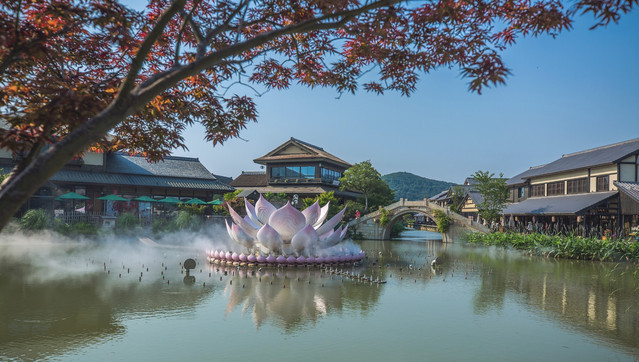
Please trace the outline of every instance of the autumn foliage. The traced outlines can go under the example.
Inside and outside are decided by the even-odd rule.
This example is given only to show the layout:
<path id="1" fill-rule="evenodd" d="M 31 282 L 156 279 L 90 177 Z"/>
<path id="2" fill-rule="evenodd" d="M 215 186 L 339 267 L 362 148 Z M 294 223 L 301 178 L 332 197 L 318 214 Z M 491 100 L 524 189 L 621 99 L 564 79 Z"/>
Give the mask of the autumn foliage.
<path id="1" fill-rule="evenodd" d="M 86 150 L 123 150 L 144 154 L 151 161 L 160 160 L 174 149 L 185 146 L 182 131 L 194 122 L 204 125 L 204 137 L 215 145 L 237 136 L 258 115 L 252 96 L 268 90 L 286 88 L 296 83 L 311 87 L 332 87 L 339 93 L 362 89 L 379 94 L 392 90 L 409 96 L 423 74 L 442 67 L 456 67 L 468 81 L 470 91 L 480 93 L 487 87 L 503 83 L 509 72 L 499 54 L 522 36 L 554 35 L 570 27 L 575 12 L 591 12 L 600 26 L 616 20 L 637 5 L 637 0 L 582 0 L 569 9 L 558 0 L 442 0 L 407 2 L 392 0 L 367 1 L 347 0 L 230 1 L 198 0 L 151 0 L 145 10 L 134 10 L 115 0 L 0 0 L 0 127 L 0 147 L 12 150 L 20 164 L 0 189 L 0 228 L 12 211 L 71 158 Z"/>

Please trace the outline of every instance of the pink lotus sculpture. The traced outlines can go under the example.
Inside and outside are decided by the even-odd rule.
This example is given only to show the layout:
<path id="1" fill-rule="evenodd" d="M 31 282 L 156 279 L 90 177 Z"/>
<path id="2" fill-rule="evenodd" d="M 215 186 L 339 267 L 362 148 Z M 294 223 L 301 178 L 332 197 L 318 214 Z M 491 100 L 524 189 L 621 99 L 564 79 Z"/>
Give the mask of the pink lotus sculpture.
<path id="1" fill-rule="evenodd" d="M 226 221 L 227 232 L 236 243 L 246 248 L 250 255 L 255 255 L 256 262 L 297 264 L 320 263 L 330 260 L 340 261 L 360 261 L 364 255 L 362 251 L 354 253 L 338 245 L 345 237 L 348 227 L 337 226 L 344 216 L 345 208 L 325 223 L 329 208 L 328 202 L 324 207 L 320 207 L 318 201 L 303 211 L 296 210 L 288 201 L 284 207 L 278 209 L 261 196 L 254 206 L 245 199 L 246 216 L 242 217 L 227 204 L 233 222 L 229 225 Z M 210 259 L 230 261 L 226 253 L 219 252 L 220 258 L 215 258 L 215 252 L 209 252 Z M 262 254 L 269 255 L 265 258 Z M 230 259 L 237 261 L 235 257 Z"/>

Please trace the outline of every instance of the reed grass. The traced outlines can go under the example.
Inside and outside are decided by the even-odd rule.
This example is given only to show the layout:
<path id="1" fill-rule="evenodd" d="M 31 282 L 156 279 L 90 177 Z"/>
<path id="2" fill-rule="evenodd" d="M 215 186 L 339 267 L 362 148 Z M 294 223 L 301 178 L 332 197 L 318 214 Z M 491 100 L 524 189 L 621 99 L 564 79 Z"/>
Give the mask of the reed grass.
<path id="1" fill-rule="evenodd" d="M 560 258 L 565 258 L 585 260 L 614 261 L 626 260 L 635 262 L 639 261 L 639 242 L 632 238 L 608 239 L 603 240 L 595 237 L 584 237 L 572 235 L 548 235 L 539 233 L 523 234 L 507 232 L 508 233 L 491 233 L 487 234 L 475 233 L 468 234 L 467 241 L 472 244 L 493 245 L 527 251 L 532 254 Z"/>

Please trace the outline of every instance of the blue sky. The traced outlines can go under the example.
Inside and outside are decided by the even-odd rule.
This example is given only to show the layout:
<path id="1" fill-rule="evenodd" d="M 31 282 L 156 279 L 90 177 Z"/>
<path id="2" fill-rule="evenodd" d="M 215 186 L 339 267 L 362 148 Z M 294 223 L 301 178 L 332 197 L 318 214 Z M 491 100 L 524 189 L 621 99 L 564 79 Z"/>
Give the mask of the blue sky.
<path id="1" fill-rule="evenodd" d="M 467 80 L 460 77 L 457 70 L 442 69 L 422 76 L 417 92 L 408 98 L 391 93 L 381 96 L 361 92 L 336 99 L 337 93 L 330 89 L 309 89 L 295 86 L 285 91 L 272 91 L 256 99 L 259 113 L 258 123 L 252 123 L 240 134 L 244 140 L 234 139 L 214 148 L 203 140 L 202 131 L 195 126 L 184 134 L 190 151 L 176 151 L 174 155 L 198 157 L 211 172 L 235 178 L 243 171 L 260 170 L 252 160 L 263 155 L 292 137 L 317 145 L 350 163 L 370 160 L 375 168 L 383 174 L 404 171 L 429 178 L 459 183 L 479 169 L 512 176 L 532 166 L 550 162 L 564 154 L 639 137 L 639 11 L 621 18 L 620 24 L 594 30 L 587 30 L 595 22 L 589 17 L 578 19 L 572 31 L 562 33 L 555 39 L 548 37 L 521 39 L 504 54 L 504 60 L 512 72 L 505 86 L 486 89 L 481 96 L 467 91 Z"/>

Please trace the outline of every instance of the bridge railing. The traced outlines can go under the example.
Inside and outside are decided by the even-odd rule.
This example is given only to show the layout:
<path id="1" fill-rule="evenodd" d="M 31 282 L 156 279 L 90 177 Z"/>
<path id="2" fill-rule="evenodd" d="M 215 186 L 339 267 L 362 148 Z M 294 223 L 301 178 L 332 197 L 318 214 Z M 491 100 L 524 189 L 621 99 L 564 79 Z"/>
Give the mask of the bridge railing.
<path id="1" fill-rule="evenodd" d="M 384 209 L 391 211 L 401 207 L 416 208 L 425 207 L 434 210 L 440 210 L 456 222 L 460 224 L 479 231 L 480 230 L 486 232 L 489 230 L 485 226 L 473 220 L 458 214 L 450 210 L 450 208 L 441 206 L 426 199 L 414 201 L 410 201 L 400 197 L 400 200 L 384 207 Z M 350 224 L 355 224 L 363 222 L 367 220 L 377 218 L 381 216 L 381 206 L 380 209 L 364 215 L 357 220 L 353 220 Z"/>

